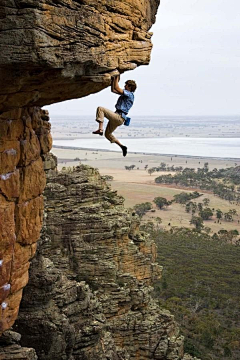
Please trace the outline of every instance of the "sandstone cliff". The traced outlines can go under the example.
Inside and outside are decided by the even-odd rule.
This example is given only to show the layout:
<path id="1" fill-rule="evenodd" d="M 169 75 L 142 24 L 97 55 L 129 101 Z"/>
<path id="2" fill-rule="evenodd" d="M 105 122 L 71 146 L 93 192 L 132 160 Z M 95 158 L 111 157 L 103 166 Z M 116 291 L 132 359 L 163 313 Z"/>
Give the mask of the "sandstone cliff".
<path id="1" fill-rule="evenodd" d="M 110 72 L 116 68 L 121 72 L 149 62 L 151 47 L 151 35 L 148 31 L 154 21 L 159 0 L 102 0 L 54 0 L 0 0 L 0 156 L 0 333 L 10 327 L 16 318 L 23 288 L 28 280 L 29 259 L 33 257 L 42 222 L 43 200 L 41 195 L 45 185 L 45 178 L 43 168 L 43 160 L 51 146 L 50 126 L 47 114 L 35 107 L 87 95 L 101 90 L 110 85 Z"/>

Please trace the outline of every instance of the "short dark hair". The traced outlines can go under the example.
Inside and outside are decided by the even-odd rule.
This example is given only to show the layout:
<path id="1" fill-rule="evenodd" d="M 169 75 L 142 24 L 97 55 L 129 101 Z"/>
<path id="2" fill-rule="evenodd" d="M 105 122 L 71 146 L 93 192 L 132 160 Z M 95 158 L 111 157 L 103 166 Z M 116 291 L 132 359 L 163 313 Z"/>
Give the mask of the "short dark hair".
<path id="1" fill-rule="evenodd" d="M 135 81 L 133 80 L 127 80 L 125 84 L 126 85 L 128 85 L 131 91 L 131 92 L 135 92 L 135 91 L 137 87 L 137 85 Z"/>

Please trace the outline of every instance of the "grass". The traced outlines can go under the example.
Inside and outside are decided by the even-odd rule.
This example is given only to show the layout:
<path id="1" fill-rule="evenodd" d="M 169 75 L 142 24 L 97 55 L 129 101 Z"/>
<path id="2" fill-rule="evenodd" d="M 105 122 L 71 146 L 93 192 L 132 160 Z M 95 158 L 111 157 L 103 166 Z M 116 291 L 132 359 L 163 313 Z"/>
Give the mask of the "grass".
<path id="1" fill-rule="evenodd" d="M 155 197 L 159 196 L 167 198 L 167 200 L 173 200 L 174 195 L 184 191 L 189 192 L 190 190 L 181 189 L 159 185 L 150 182 L 154 180 L 153 176 L 149 176 L 149 182 L 151 183 L 141 183 L 142 179 L 140 178 L 140 182 L 130 182 L 126 177 L 125 181 L 121 181 L 115 180 L 111 182 L 111 187 L 115 190 L 117 190 L 119 195 L 122 195 L 125 199 L 125 206 L 131 209 L 134 205 L 146 202 L 152 202 Z M 210 201 L 209 208 L 220 209 L 224 212 L 227 212 L 231 209 L 236 209 L 239 215 L 235 217 L 233 222 L 228 222 L 222 219 L 221 223 L 215 223 L 215 216 L 212 220 L 204 221 L 204 226 L 210 227 L 213 233 L 217 232 L 221 229 L 231 230 L 236 229 L 240 232 L 240 225 L 237 220 L 240 220 L 240 206 L 238 205 L 232 204 L 225 200 L 213 195 L 200 190 L 198 192 L 205 194 L 194 201 L 201 202 L 203 198 L 208 198 Z M 174 203 L 166 209 L 159 210 L 153 205 L 155 212 L 149 212 L 143 217 L 143 221 L 152 220 L 157 217 L 162 218 L 162 226 L 167 229 L 169 228 L 168 224 L 179 227 L 183 226 L 186 227 L 193 228 L 193 226 L 189 224 L 191 218 L 191 214 L 186 214 L 184 206 Z M 128 173 L 126 170 L 126 176 Z"/>

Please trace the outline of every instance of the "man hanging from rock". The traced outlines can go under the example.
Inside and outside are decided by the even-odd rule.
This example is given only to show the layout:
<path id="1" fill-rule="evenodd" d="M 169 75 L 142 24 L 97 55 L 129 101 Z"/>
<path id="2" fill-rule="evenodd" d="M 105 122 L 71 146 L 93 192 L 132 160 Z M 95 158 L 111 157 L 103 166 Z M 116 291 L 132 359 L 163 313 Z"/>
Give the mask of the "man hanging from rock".
<path id="1" fill-rule="evenodd" d="M 112 92 L 120 95 L 115 106 L 116 110 L 115 112 L 102 107 L 97 108 L 96 116 L 96 120 L 99 124 L 98 130 L 94 131 L 93 134 L 103 135 L 103 127 L 104 117 L 108 119 L 108 124 L 105 131 L 105 136 L 111 143 L 115 143 L 121 148 L 124 158 L 127 154 L 127 147 L 120 143 L 112 134 L 117 127 L 123 125 L 127 118 L 127 115 L 134 102 L 134 93 L 137 87 L 137 86 L 134 80 L 130 80 L 126 81 L 124 89 L 120 89 L 119 84 L 120 76 L 117 70 L 112 73 L 112 77 L 111 90 Z"/>

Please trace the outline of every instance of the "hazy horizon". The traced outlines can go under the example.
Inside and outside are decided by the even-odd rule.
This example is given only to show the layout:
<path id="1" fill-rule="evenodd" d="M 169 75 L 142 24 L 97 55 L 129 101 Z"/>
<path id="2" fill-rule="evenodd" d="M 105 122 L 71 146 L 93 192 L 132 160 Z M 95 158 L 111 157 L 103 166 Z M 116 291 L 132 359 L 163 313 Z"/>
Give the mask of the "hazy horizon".
<path id="1" fill-rule="evenodd" d="M 238 114 L 183 114 L 179 115 L 171 114 L 166 114 L 148 115 L 138 114 L 134 114 L 133 117 L 177 117 L 240 117 L 240 113 Z M 59 113 L 51 112 L 51 109 L 47 109 L 50 110 L 50 117 L 51 119 L 51 115 L 55 117 L 56 116 L 63 117 L 67 116 L 72 117 L 77 117 L 92 116 L 92 114 L 83 113 L 79 114 L 75 113 L 71 114 L 65 113 Z M 48 106 L 43 107 L 46 109 L 50 107 Z"/>

